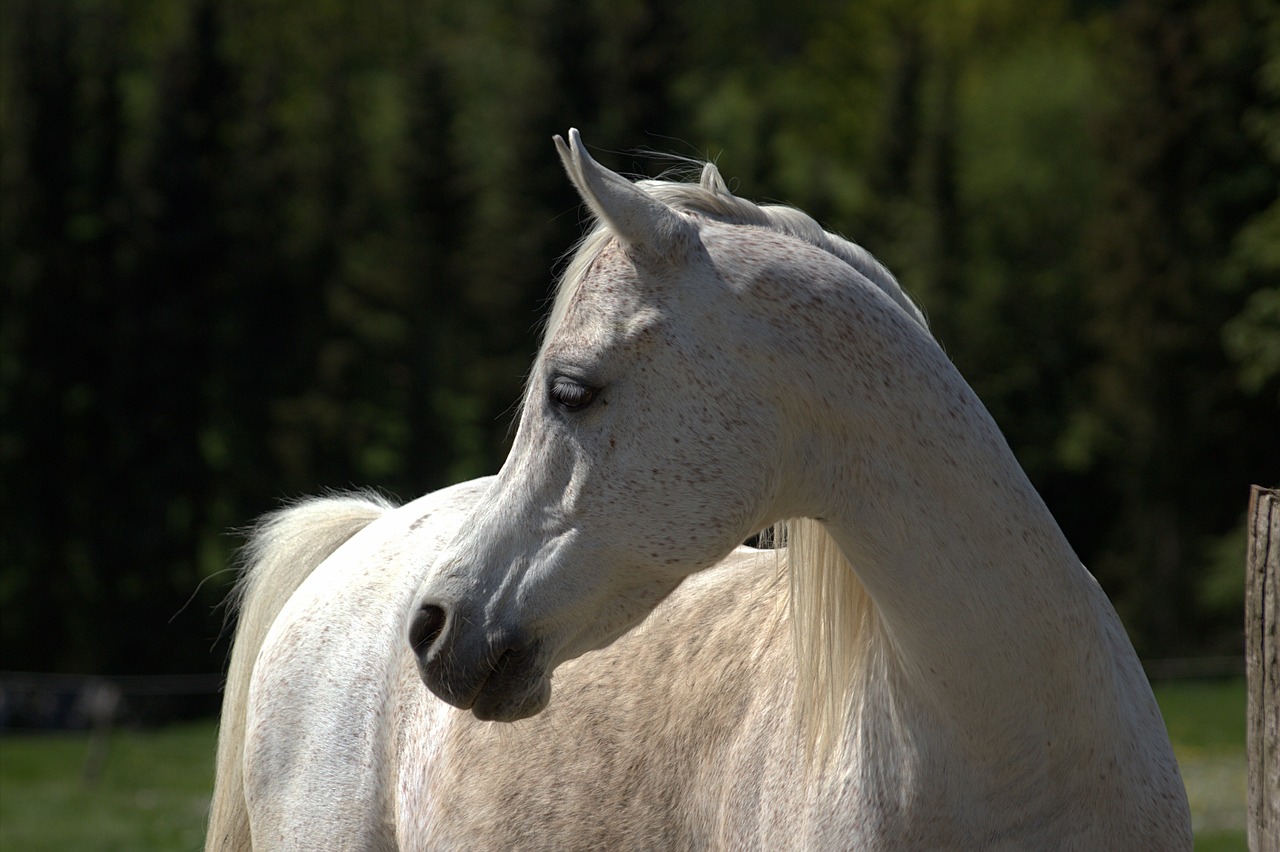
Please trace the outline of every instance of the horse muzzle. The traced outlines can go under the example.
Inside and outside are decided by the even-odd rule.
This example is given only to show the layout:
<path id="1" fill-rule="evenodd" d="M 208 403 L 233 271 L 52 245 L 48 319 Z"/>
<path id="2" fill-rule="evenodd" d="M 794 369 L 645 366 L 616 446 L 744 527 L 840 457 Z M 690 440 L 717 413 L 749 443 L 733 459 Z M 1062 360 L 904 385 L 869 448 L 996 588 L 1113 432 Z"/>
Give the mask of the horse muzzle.
<path id="1" fill-rule="evenodd" d="M 460 709 L 469 710 L 481 721 L 514 721 L 540 713 L 549 703 L 550 685 L 539 642 L 525 639 L 518 631 L 500 629 L 477 629 L 470 620 L 459 616 L 456 610 L 440 602 L 424 601 L 410 620 L 408 638 L 416 657 L 420 676 L 430 691 L 444 701 Z"/>

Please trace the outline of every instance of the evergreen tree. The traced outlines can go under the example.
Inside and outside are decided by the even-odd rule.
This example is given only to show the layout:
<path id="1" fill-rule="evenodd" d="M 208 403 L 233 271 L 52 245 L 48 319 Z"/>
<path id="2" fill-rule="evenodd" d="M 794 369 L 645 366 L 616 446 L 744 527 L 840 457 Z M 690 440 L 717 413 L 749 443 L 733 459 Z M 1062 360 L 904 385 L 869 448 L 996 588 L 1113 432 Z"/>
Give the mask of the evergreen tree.
<path id="1" fill-rule="evenodd" d="M 76 60 L 77 21 L 65 5 L 32 1 L 5 4 L 3 21 L 4 71 L 0 78 L 4 90 L 2 168 L 3 301 L 0 305 L 0 520 L 0 605 L 7 616 L 0 620 L 2 667 L 45 667 L 61 661 L 71 642 L 52 634 L 42 646 L 36 643 L 44 617 L 73 601 L 100 602 L 89 577 L 74 583 L 71 561 L 82 563 L 87 549 L 77 537 L 75 498 L 61 480 L 81 469 L 90 454 L 79 452 L 80 424 L 96 393 L 84 366 L 65 352 L 71 329 L 87 329 L 94 318 L 83 294 L 84 245 L 69 226 L 77 207 L 78 104 L 83 73 Z"/>
<path id="2" fill-rule="evenodd" d="M 1280 463 L 1277 444 L 1253 419 L 1221 343 L 1221 329 L 1240 309 L 1242 297 L 1225 264 L 1234 234 L 1274 196 L 1276 175 L 1255 145 L 1239 132 L 1244 114 L 1256 100 L 1262 40 L 1257 6 L 1244 0 L 1190 4 L 1169 0 L 1133 0 L 1118 15 L 1109 71 L 1116 98 L 1099 131 L 1108 170 L 1104 213 L 1099 218 L 1089 296 L 1093 312 L 1092 339 L 1096 348 L 1092 400 L 1079 414 L 1077 439 L 1091 463 L 1106 473 L 1114 515 L 1100 572 L 1116 584 L 1141 650 L 1160 656 L 1191 649 L 1196 621 L 1194 591 L 1208 536 L 1224 532 L 1238 516 L 1249 480 Z"/>
<path id="3" fill-rule="evenodd" d="M 937 336 L 988 405 L 1083 555 L 1121 601 L 1147 652 L 1174 653 L 1208 622 L 1198 597 L 1198 567 L 1238 516 L 1244 484 L 1280 467 L 1274 431 L 1280 394 L 1276 291 L 1277 83 L 1273 9 L 1255 0 L 1133 0 L 1119 9 L 982 0 L 960 3 L 589 0 L 369 0 L 363 4 L 236 0 L 9 0 L 0 14 L 0 618 L 1 667 L 127 670 L 219 665 L 208 651 L 232 538 L 222 534 L 288 497 L 346 485 L 381 486 L 404 497 L 499 467 L 558 261 L 580 232 L 580 206 L 548 144 L 573 124 L 612 167 L 652 175 L 672 165 L 635 149 L 714 158 L 747 197 L 792 202 L 879 254 L 925 304 Z M 1097 149 L 1085 148 L 1088 110 L 1101 112 Z M 167 621 L 207 578 L 213 580 L 171 626 Z M 1087 33 L 1112 32 L 1097 52 Z"/>

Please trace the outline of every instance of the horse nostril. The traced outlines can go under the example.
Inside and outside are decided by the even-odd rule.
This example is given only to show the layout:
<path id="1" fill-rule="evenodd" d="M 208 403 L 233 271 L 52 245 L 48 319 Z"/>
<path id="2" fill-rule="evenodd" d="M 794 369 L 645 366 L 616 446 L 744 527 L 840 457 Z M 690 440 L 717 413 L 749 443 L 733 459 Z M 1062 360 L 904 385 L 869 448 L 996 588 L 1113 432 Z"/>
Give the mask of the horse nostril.
<path id="1" fill-rule="evenodd" d="M 436 604 L 424 603 L 413 618 L 409 631 L 409 641 L 416 654 L 421 658 L 426 656 L 445 629 L 447 622 L 447 612 L 443 607 Z"/>

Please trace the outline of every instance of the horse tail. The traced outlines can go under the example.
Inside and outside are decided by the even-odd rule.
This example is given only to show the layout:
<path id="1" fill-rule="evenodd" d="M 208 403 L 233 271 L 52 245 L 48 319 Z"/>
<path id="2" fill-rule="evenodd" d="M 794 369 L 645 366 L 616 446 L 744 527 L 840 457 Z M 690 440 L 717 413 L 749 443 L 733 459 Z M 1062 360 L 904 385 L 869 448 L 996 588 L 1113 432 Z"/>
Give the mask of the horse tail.
<path id="1" fill-rule="evenodd" d="M 239 613 L 224 692 L 219 731 L 214 789 L 206 839 L 206 850 L 246 850 L 252 847 L 248 808 L 244 795 L 243 762 L 248 693 L 255 662 L 270 629 L 285 604 L 307 577 L 344 542 L 392 508 L 388 502 L 373 494 L 353 494 L 307 500 L 265 516 L 254 527 L 240 558 L 241 574 L 229 598 L 229 610 Z"/>

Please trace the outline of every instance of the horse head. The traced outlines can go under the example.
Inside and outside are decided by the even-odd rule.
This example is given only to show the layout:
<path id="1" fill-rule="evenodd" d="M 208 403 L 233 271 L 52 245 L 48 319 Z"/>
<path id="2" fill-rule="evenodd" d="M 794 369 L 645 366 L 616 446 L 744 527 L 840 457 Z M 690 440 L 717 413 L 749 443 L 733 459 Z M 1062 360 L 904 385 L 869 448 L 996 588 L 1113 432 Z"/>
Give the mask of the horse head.
<path id="1" fill-rule="evenodd" d="M 778 378 L 779 362 L 792 358 L 789 371 L 804 372 L 795 342 L 794 317 L 821 317 L 821 299 L 793 281 L 797 256 L 807 282 L 845 286 L 852 262 L 774 229 L 739 227 L 763 209 L 731 197 L 713 166 L 705 168 L 700 184 L 635 184 L 597 164 L 574 130 L 567 141 L 555 139 L 565 170 L 600 225 L 583 243 L 562 280 L 544 340 L 528 381 L 514 445 L 494 484 L 421 586 L 408 633 L 425 683 L 439 697 L 484 719 L 513 720 L 540 712 L 549 700 L 551 670 L 566 660 L 611 642 L 643 618 L 687 576 L 722 559 L 745 538 L 780 517 L 821 516 L 820 490 L 803 481 L 826 392 L 821 376 Z M 681 192 L 698 194 L 697 205 L 667 203 Z M 719 213 L 745 203 L 733 223 Z"/>

